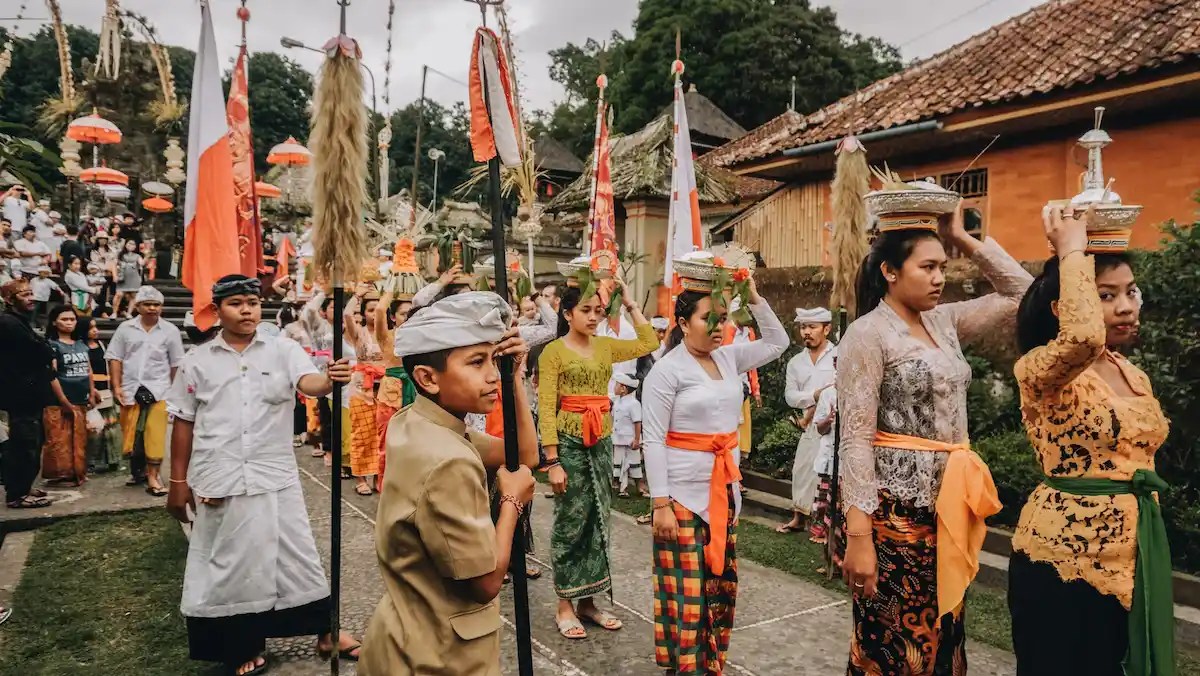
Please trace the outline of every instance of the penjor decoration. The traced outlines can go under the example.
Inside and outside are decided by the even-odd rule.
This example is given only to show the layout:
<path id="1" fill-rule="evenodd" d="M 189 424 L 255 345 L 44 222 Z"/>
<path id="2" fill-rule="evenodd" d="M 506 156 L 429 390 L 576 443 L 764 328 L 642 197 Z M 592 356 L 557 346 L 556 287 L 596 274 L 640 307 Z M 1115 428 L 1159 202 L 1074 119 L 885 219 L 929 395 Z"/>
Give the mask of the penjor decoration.
<path id="1" fill-rule="evenodd" d="M 362 53 L 356 41 L 346 35 L 346 13 L 349 0 L 338 0 L 340 11 L 340 33 L 323 45 L 326 57 L 322 65 L 315 94 L 309 140 L 313 149 L 312 166 L 313 269 L 317 278 L 331 281 L 333 290 L 333 327 L 342 327 L 345 307 L 344 284 L 352 282 L 361 269 L 367 242 L 362 216 L 363 205 L 367 203 L 366 176 L 368 165 L 366 109 L 363 105 L 364 85 L 361 64 Z M 339 463 L 333 463 L 331 470 L 331 633 L 336 638 L 340 631 L 341 528 L 341 484 Z M 333 457 L 341 457 L 341 415 L 334 415 L 332 421 Z M 342 331 L 334 330 L 333 359 L 337 360 L 343 357 Z M 342 388 L 334 388 L 332 410 L 341 411 Z M 333 651 L 330 671 L 338 674 L 338 652 Z"/>
<path id="2" fill-rule="evenodd" d="M 495 33 L 486 27 L 487 7 L 500 4 L 501 0 L 467 0 L 479 5 L 483 25 L 476 31 L 470 69 L 471 139 L 475 160 L 488 162 L 488 166 L 495 291 L 508 301 L 508 280 L 501 194 L 501 165 L 518 166 L 522 162 L 518 114 L 514 106 L 514 94 L 504 51 Z M 533 675 L 532 644 L 526 575 L 512 575 L 519 673 L 523 676 Z M 516 471 L 519 465 L 517 441 L 512 356 L 500 359 L 501 397 L 506 464 L 510 471 Z M 525 571 L 525 544 L 522 529 L 516 529 L 512 551 L 511 567 L 516 571 Z"/>
<path id="3" fill-rule="evenodd" d="M 870 188 L 871 173 L 866 158 L 866 149 L 855 135 L 848 135 L 838 145 L 836 151 L 836 167 L 831 189 L 834 218 L 833 227 L 833 284 L 830 305 L 834 310 L 845 310 L 853 320 L 856 307 L 856 276 L 859 265 L 867 253 L 867 235 L 868 215 L 864 199 Z"/>

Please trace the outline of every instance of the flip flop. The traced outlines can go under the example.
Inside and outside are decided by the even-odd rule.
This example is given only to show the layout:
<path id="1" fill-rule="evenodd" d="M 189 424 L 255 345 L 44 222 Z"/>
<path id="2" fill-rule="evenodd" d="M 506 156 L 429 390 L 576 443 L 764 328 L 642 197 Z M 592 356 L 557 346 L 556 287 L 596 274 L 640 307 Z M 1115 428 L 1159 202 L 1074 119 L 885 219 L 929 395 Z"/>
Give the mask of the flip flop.
<path id="1" fill-rule="evenodd" d="M 373 495 L 373 491 L 369 485 L 360 484 L 356 486 L 355 491 L 358 495 L 363 496 L 369 496 Z"/>
<path id="2" fill-rule="evenodd" d="M 526 573 L 526 578 L 532 580 L 536 580 L 542 577 L 543 571 L 539 568 L 534 567 L 532 568 L 527 568 Z"/>
<path id="3" fill-rule="evenodd" d="M 570 640 L 582 640 L 587 638 L 587 633 L 581 622 L 576 618 L 556 620 L 556 624 L 558 628 L 560 635 Z M 583 633 L 573 635 L 567 633 L 571 631 L 581 632 Z"/>
<path id="4" fill-rule="evenodd" d="M 269 664 L 264 656 L 260 656 L 255 659 L 263 659 L 263 664 L 256 666 L 251 670 L 241 675 L 242 676 L 257 676 L 266 673 L 269 669 Z M 241 665 L 237 665 L 229 668 L 228 673 L 232 676 L 238 676 L 238 670 Z"/>
<path id="5" fill-rule="evenodd" d="M 338 651 L 339 659 L 344 661 L 359 662 L 359 656 L 352 654 L 355 650 L 360 650 L 362 646 L 360 642 L 355 645 Z M 332 650 L 326 650 L 318 648 L 318 655 L 323 659 L 329 659 L 332 655 Z"/>
<path id="6" fill-rule="evenodd" d="M 164 488 L 160 487 L 156 488 L 148 485 L 145 490 L 149 495 L 156 497 L 162 497 L 167 496 L 169 492 Z"/>
<path id="7" fill-rule="evenodd" d="M 7 507 L 13 509 L 28 509 L 43 508 L 51 506 L 52 502 L 47 498 L 41 498 L 30 496 L 24 496 L 26 497 L 7 503 Z"/>
<path id="8" fill-rule="evenodd" d="M 2 624 L 10 618 L 14 610 L 10 607 L 0 607 L 0 624 Z"/>
<path id="9" fill-rule="evenodd" d="M 653 519 L 652 514 L 644 514 L 646 515 L 641 515 L 636 518 L 636 522 L 640 525 L 646 525 L 651 524 Z"/>
<path id="10" fill-rule="evenodd" d="M 616 631 L 623 628 L 623 622 L 617 617 L 606 611 L 597 608 L 589 613 L 584 613 L 577 611 L 577 615 L 582 620 L 594 624 L 603 629 L 610 631 Z"/>
<path id="11" fill-rule="evenodd" d="M 782 534 L 802 532 L 806 529 L 801 526 L 793 526 L 789 524 L 784 524 L 779 526 L 775 530 L 775 532 Z"/>

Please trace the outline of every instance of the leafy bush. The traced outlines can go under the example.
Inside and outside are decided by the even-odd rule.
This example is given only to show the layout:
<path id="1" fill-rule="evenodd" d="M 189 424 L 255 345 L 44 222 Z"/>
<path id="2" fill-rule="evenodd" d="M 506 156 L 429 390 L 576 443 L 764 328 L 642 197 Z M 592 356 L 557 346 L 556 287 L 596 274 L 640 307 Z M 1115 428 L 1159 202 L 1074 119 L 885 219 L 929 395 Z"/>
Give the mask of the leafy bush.
<path id="1" fill-rule="evenodd" d="M 800 431 L 790 420 L 785 417 L 776 420 L 765 429 L 760 442 L 756 446 L 748 461 L 750 468 L 777 476 L 790 477 L 790 470 L 794 461 L 795 453 L 800 437 Z"/>
<path id="2" fill-rule="evenodd" d="M 1003 507 L 1002 511 L 988 520 L 991 525 L 1013 527 L 1018 523 L 1020 512 L 1033 489 L 1040 483 L 1043 474 L 1032 447 L 1024 431 L 1018 430 L 983 438 L 972 445 L 989 467 Z"/>

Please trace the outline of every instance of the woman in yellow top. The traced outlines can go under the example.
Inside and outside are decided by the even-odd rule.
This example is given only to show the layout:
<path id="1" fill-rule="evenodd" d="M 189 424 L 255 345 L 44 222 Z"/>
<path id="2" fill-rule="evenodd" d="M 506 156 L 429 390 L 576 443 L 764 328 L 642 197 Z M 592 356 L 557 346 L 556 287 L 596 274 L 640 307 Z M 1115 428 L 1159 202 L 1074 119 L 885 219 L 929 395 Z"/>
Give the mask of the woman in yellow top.
<path id="1" fill-rule="evenodd" d="M 1152 493 L 1166 488 L 1154 472 L 1154 454 L 1167 437 L 1169 427 L 1145 373 L 1114 351 L 1136 338 L 1141 299 L 1128 258 L 1122 254 L 1088 255 L 1085 219 L 1054 209 L 1047 217 L 1047 234 L 1058 255 L 1050 259 L 1023 299 L 1018 316 L 1018 339 L 1024 355 L 1015 366 L 1025 427 L 1046 476 L 1025 505 L 1015 537 L 1009 571 L 1009 599 L 1019 676 L 1050 674 L 1160 676 L 1174 673 L 1170 560 L 1161 515 Z"/>
<path id="2" fill-rule="evenodd" d="M 561 299 L 558 324 L 558 339 L 545 346 L 539 360 L 539 424 L 549 478 L 556 496 L 554 524 L 551 537 L 555 590 L 559 598 L 555 621 L 562 635 L 573 640 L 587 637 L 579 620 L 583 619 L 609 630 L 621 629 L 622 623 L 610 613 L 597 608 L 592 597 L 611 589 L 608 548 L 611 499 L 612 426 L 607 393 L 613 364 L 637 358 L 652 352 L 659 344 L 653 328 L 633 301 L 621 282 L 623 305 L 634 321 L 637 339 L 627 340 L 594 336 L 597 326 L 604 318 L 605 307 L 596 293 L 582 299 L 579 287 L 569 287 Z"/>

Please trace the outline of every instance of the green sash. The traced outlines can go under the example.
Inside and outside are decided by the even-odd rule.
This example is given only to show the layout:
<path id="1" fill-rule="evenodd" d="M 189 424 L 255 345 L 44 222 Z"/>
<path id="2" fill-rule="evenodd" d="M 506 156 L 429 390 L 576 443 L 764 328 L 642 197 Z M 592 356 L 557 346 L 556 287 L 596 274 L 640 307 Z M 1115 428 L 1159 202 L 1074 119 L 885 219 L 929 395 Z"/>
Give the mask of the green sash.
<path id="1" fill-rule="evenodd" d="M 1158 502 L 1154 499 L 1153 492 L 1163 493 L 1169 485 L 1152 470 L 1139 469 L 1130 481 L 1077 477 L 1043 477 L 1044 484 L 1061 492 L 1081 496 L 1110 496 L 1131 494 L 1136 496 L 1139 510 L 1136 536 L 1137 554 L 1133 598 L 1129 622 L 1129 652 L 1124 663 L 1128 676 L 1175 676 L 1174 626 L 1171 558 L 1164 524 Z"/>
<path id="2" fill-rule="evenodd" d="M 403 366 L 396 366 L 385 369 L 385 376 L 399 379 L 402 383 L 402 406 L 406 407 L 414 402 L 416 397 L 416 389 L 409 376 L 406 370 Z"/>

